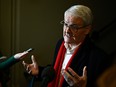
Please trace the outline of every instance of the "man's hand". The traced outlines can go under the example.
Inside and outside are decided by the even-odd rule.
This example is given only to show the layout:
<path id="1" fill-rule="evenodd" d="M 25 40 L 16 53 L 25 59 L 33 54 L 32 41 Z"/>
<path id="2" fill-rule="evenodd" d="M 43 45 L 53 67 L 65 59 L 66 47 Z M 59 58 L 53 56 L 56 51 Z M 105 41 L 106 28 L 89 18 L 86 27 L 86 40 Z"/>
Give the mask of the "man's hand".
<path id="1" fill-rule="evenodd" d="M 38 65 L 33 55 L 31 57 L 32 63 L 30 64 L 26 63 L 23 61 L 22 63 L 28 73 L 34 75 L 35 76 L 39 74 L 39 70 Z"/>
<path id="2" fill-rule="evenodd" d="M 69 73 L 66 70 L 62 70 L 62 72 L 61 72 L 65 80 L 66 80 L 67 83 L 69 84 L 70 86 L 73 86 L 73 87 L 86 87 L 86 83 L 87 83 L 87 71 L 86 71 L 86 66 L 83 68 L 83 75 L 81 76 L 78 75 L 77 73 L 72 70 L 70 67 L 68 67 L 68 71 L 69 71 Z M 70 74 L 69 74 L 70 73 Z"/>

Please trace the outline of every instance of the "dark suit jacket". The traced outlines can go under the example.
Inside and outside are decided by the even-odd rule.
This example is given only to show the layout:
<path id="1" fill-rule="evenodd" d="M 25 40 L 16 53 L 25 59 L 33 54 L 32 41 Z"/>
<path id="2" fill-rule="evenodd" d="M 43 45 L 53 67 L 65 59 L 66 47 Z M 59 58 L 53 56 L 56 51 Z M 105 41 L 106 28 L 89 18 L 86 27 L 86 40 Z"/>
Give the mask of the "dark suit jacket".
<path id="1" fill-rule="evenodd" d="M 87 87 L 96 87 L 96 81 L 99 77 L 106 69 L 107 68 L 112 64 L 112 59 L 110 58 L 109 57 L 105 52 L 93 44 L 89 37 L 88 36 L 82 44 L 74 58 L 70 66 L 75 72 L 81 76 L 83 72 L 83 67 L 86 66 L 87 66 Z M 55 59 L 57 55 L 61 44 L 63 40 L 62 38 L 61 40 L 59 40 L 56 46 L 53 64 L 54 65 L 56 59 Z M 62 87 L 66 87 L 69 85 L 66 82 L 65 80 Z"/>

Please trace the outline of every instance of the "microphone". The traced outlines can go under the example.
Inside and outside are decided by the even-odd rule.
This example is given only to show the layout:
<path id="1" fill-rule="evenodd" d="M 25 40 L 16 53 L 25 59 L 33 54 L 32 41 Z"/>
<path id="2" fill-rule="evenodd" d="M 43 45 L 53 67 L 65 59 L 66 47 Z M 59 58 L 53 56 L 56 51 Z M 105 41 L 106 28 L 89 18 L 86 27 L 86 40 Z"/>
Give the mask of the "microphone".
<path id="1" fill-rule="evenodd" d="M 48 83 L 54 79 L 55 75 L 55 71 L 53 67 L 51 66 L 46 67 L 42 72 L 41 77 L 43 79 L 40 87 L 47 87 Z"/>

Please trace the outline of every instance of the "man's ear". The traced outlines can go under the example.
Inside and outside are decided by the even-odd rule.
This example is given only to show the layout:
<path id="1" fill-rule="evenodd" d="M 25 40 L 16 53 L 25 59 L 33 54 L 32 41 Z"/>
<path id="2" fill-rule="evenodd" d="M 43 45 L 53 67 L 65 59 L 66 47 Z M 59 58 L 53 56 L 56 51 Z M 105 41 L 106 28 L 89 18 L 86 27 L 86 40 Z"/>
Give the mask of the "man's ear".
<path id="1" fill-rule="evenodd" d="M 89 26 L 86 26 L 86 30 L 85 34 L 89 34 L 91 30 L 92 26 L 91 25 L 87 25 Z"/>

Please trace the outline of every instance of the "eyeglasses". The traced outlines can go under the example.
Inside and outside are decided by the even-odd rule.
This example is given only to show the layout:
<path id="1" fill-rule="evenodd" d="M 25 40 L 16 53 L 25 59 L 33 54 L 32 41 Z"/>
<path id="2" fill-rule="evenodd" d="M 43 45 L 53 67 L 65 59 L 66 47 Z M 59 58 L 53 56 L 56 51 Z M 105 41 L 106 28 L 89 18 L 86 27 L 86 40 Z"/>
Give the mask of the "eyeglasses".
<path id="1" fill-rule="evenodd" d="M 87 25 L 80 27 L 76 24 L 74 24 L 68 25 L 68 24 L 64 22 L 64 20 L 59 23 L 62 24 L 67 27 L 68 27 L 73 30 L 77 30 L 85 27 L 87 26 L 89 25 Z"/>

